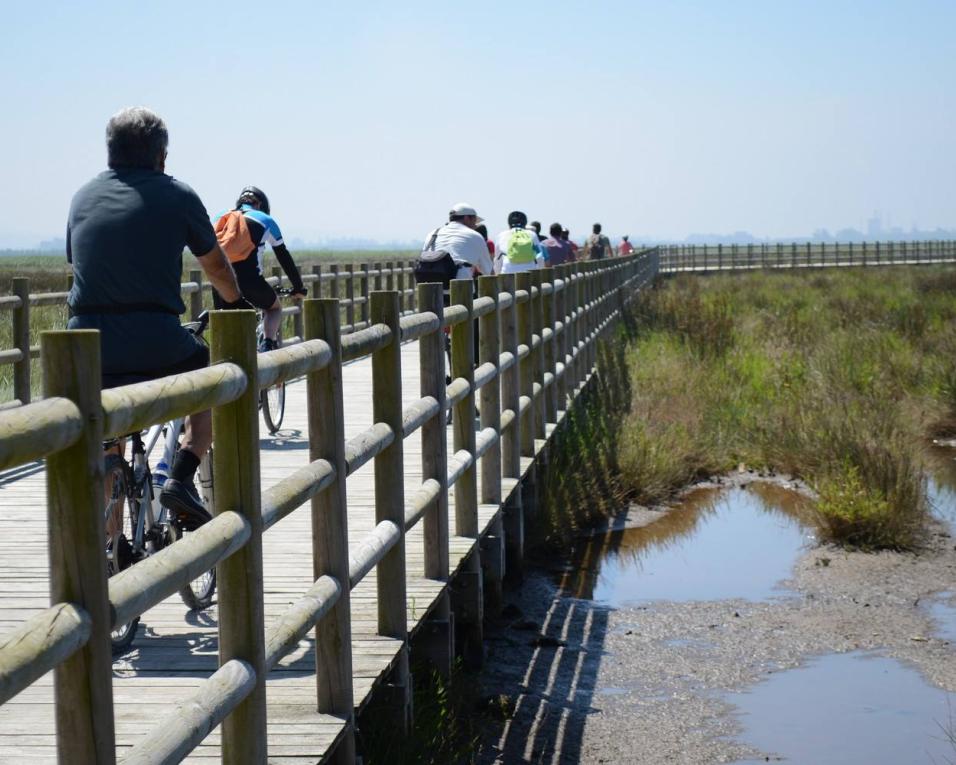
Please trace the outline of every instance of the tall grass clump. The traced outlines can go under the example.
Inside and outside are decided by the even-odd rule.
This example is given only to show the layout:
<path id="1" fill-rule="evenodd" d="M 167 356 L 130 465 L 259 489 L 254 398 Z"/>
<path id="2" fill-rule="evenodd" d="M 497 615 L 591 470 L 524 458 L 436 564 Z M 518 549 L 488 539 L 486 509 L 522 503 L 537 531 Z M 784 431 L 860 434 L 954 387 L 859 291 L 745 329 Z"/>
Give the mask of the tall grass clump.
<path id="1" fill-rule="evenodd" d="M 926 436 L 956 433 L 956 274 L 951 268 L 936 267 L 919 269 L 868 269 L 788 273 L 754 273 L 704 277 L 678 277 L 641 296 L 634 309 L 635 327 L 626 352 L 631 392 L 629 409 L 619 437 L 620 482 L 640 501 L 659 501 L 696 478 L 729 470 L 739 465 L 791 473 L 805 479 L 819 495 L 814 515 L 821 538 L 864 549 L 912 549 L 920 545 L 927 514 L 923 457 Z"/>

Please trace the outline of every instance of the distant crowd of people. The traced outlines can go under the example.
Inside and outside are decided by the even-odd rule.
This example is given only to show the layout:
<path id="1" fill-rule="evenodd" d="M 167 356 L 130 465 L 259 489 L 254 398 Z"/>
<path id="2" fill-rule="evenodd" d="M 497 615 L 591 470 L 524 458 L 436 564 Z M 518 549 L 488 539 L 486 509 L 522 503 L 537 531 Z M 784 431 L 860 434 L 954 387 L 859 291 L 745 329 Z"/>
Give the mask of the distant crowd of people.
<path id="1" fill-rule="evenodd" d="M 538 221 L 529 222 L 526 213 L 516 210 L 508 215 L 506 228 L 493 240 L 489 238 L 488 229 L 474 207 L 466 203 L 457 203 L 450 209 L 447 222 L 426 234 L 416 275 L 423 281 L 447 281 L 451 278 L 472 278 L 483 275 L 516 273 L 549 266 L 556 266 L 581 260 L 601 260 L 615 255 L 615 249 L 599 223 L 594 223 L 592 233 L 581 248 L 571 239 L 569 229 L 556 222 L 551 224 L 548 237 L 542 237 L 542 224 Z M 617 255 L 631 254 L 634 250 L 626 234 L 617 249 Z"/>

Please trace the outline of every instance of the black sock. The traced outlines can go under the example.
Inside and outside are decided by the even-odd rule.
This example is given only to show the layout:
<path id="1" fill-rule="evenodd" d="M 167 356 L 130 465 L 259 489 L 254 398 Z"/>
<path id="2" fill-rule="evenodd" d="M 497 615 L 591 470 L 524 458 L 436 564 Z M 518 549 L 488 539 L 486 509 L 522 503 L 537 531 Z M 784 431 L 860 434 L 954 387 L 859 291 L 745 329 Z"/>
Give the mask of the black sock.
<path id="1" fill-rule="evenodd" d="M 170 478 L 183 482 L 188 482 L 192 480 L 197 469 L 200 463 L 200 459 L 193 453 L 186 449 L 180 449 L 176 455 L 170 473 Z"/>

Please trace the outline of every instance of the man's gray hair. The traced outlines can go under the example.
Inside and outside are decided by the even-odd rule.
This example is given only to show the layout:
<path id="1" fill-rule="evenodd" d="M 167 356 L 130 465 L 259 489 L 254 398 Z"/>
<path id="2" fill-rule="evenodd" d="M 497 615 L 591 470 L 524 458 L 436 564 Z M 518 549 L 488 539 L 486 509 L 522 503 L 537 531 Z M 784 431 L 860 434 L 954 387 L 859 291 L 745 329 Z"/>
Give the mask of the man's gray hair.
<path id="1" fill-rule="evenodd" d="M 164 121 L 152 111 L 143 107 L 131 107 L 122 110 L 111 117 L 106 128 L 106 139 L 108 155 L 108 167 L 113 168 L 138 168 L 155 169 L 165 154 L 168 144 L 168 133 Z"/>

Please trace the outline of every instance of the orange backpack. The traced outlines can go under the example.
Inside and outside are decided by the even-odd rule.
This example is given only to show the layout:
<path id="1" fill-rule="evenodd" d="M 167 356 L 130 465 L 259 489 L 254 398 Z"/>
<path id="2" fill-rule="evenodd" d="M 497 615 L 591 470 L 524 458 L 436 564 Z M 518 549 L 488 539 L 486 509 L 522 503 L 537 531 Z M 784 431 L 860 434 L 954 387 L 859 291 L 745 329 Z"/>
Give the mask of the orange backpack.
<path id="1" fill-rule="evenodd" d="M 215 223 L 215 233 L 220 246 L 230 261 L 234 263 L 244 260 L 255 250 L 255 245 L 252 240 L 244 214 L 239 210 L 232 210 L 221 216 Z"/>

